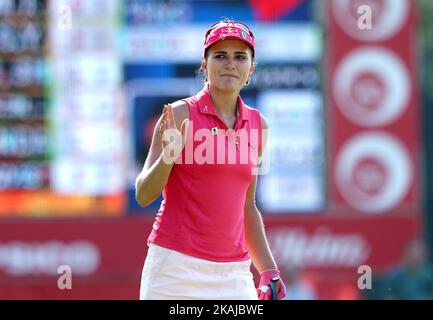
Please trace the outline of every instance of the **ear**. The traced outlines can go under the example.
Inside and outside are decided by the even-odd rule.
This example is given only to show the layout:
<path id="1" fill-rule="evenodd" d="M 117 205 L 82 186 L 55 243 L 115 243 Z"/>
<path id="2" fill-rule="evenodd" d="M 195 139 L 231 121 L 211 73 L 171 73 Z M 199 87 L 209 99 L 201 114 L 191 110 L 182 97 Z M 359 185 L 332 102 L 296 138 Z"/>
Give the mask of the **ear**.
<path id="1" fill-rule="evenodd" d="M 249 73 L 249 76 L 250 78 L 255 68 L 254 62 L 252 62 L 251 65 Z"/>
<path id="2" fill-rule="evenodd" d="M 207 81 L 207 66 L 205 58 L 203 58 L 202 61 L 201 65 L 201 69 L 203 72 L 205 76 L 205 81 Z"/>

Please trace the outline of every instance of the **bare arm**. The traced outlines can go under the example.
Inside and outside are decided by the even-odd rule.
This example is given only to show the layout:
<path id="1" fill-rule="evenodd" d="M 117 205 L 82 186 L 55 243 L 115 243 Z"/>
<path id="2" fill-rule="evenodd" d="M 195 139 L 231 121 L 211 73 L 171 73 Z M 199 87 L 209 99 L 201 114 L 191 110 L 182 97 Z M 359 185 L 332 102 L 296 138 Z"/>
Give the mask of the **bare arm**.
<path id="1" fill-rule="evenodd" d="M 181 101 L 173 104 L 173 109 L 170 105 L 159 119 L 154 129 L 150 150 L 142 170 L 136 178 L 136 200 L 140 206 L 145 207 L 158 198 L 166 184 L 170 173 L 175 163 L 169 163 L 164 160 L 164 154 L 169 148 L 163 147 L 162 134 L 167 129 L 174 129 L 181 128 L 181 132 L 184 133 L 185 129 L 185 119 L 189 119 L 188 107 L 186 103 Z"/>
<path id="2" fill-rule="evenodd" d="M 277 269 L 276 263 L 273 257 L 267 241 L 262 217 L 260 212 L 256 205 L 255 197 L 257 181 L 257 175 L 256 175 L 247 192 L 244 210 L 245 237 L 247 249 L 252 258 L 254 265 L 259 272 L 262 272 L 271 269 Z M 263 131 L 262 146 L 262 150 L 264 150 L 268 139 L 268 133 L 267 135 L 268 126 L 265 118 L 262 115 L 262 125 Z"/>

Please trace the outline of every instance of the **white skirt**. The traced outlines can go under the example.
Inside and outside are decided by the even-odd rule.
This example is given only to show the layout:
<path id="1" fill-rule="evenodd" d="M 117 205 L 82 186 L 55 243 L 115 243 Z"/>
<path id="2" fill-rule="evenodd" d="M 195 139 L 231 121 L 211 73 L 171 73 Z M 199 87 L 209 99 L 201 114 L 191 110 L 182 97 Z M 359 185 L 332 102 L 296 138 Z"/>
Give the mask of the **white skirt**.
<path id="1" fill-rule="evenodd" d="M 250 272 L 251 260 L 236 262 L 214 262 L 194 257 L 150 243 L 149 244 L 149 250 L 144 264 L 141 281 L 140 292 L 140 300 L 258 300 L 252 273 Z"/>

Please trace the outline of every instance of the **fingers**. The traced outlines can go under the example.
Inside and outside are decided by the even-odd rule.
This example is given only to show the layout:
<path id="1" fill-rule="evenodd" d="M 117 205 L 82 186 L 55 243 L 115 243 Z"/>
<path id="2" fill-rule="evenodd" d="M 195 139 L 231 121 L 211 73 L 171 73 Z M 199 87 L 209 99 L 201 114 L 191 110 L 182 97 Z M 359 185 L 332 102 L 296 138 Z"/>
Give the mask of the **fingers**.
<path id="1" fill-rule="evenodd" d="M 164 105 L 162 115 L 163 113 L 163 120 L 167 121 L 166 122 L 166 127 L 171 129 L 175 129 L 177 128 L 176 125 L 174 118 L 172 105 L 170 103 Z"/>
<path id="2" fill-rule="evenodd" d="M 167 116 L 166 113 L 164 113 L 161 119 L 162 119 L 159 126 L 159 135 L 162 136 L 162 135 L 167 128 L 167 118 L 166 120 Z"/>
<path id="3" fill-rule="evenodd" d="M 269 286 L 262 286 L 262 287 L 257 289 L 258 299 L 261 300 L 271 300 L 271 291 Z"/>
<path id="4" fill-rule="evenodd" d="M 189 119 L 184 119 L 182 123 L 180 129 L 180 133 L 177 127 L 173 113 L 173 109 L 171 104 L 166 104 L 163 109 L 163 113 L 160 121 L 159 128 L 159 134 L 161 138 L 163 147 L 165 147 L 169 145 L 173 148 L 177 150 L 177 152 L 182 150 L 185 145 L 188 134 L 189 128 Z M 171 139 L 166 139 L 169 137 Z"/>
<path id="5" fill-rule="evenodd" d="M 260 300 L 272 300 L 272 298 L 271 293 L 264 293 L 262 299 Z"/>
<path id="6" fill-rule="evenodd" d="M 168 127 L 168 104 L 165 104 L 163 108 L 161 121 L 159 127 L 159 135 L 161 136 Z"/>
<path id="7" fill-rule="evenodd" d="M 271 295 L 268 293 L 263 292 L 261 291 L 258 295 L 258 299 L 261 300 L 271 300 Z"/>
<path id="8" fill-rule="evenodd" d="M 176 127 L 175 121 L 174 118 L 172 106 L 171 104 L 167 104 L 166 107 L 167 121 L 167 127 L 171 129 L 175 129 Z"/>

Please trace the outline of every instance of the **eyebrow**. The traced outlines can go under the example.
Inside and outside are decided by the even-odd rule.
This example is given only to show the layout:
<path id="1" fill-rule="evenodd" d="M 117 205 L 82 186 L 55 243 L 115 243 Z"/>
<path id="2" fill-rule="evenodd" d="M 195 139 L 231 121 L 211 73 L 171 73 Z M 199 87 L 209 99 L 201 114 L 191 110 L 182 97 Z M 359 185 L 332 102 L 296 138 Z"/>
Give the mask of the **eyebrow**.
<path id="1" fill-rule="evenodd" d="M 245 51 L 236 51 L 235 54 L 243 54 L 247 55 L 247 52 Z M 222 54 L 227 54 L 227 52 L 225 51 L 216 51 L 218 52 L 214 52 L 214 54 L 219 54 L 224 53 Z"/>

